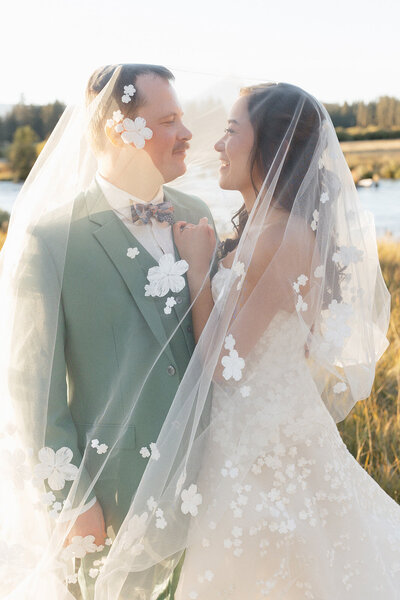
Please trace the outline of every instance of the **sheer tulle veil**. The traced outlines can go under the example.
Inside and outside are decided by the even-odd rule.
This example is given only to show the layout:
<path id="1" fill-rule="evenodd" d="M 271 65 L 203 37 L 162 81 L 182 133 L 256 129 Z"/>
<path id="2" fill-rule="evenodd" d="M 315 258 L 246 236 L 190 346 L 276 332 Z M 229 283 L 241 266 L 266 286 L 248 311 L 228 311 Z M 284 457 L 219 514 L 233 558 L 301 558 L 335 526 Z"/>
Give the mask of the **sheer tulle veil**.
<path id="1" fill-rule="evenodd" d="M 241 91 L 247 99 L 250 119 L 257 131 L 258 153 L 250 157 L 263 175 L 251 213 L 241 212 L 240 236 L 232 268 L 178 386 L 157 437 L 142 438 L 128 450 L 122 443 L 134 426 L 141 399 L 169 345 L 187 317 L 190 306 L 165 333 L 155 353 L 144 352 L 139 376 L 132 380 L 129 355 L 119 355 L 114 377 L 98 394 L 99 413 L 83 441 L 71 429 L 71 440 L 48 446 L 48 415 L 54 392 L 55 362 L 71 248 L 85 222 L 81 207 L 98 169 L 96 144 L 106 145 L 105 127 L 126 135 L 133 131 L 138 137 L 121 147 L 121 169 L 138 169 L 141 178 L 163 178 L 145 154 L 148 135 L 139 110 L 129 114 L 133 83 L 124 64 L 115 69 L 102 89 L 92 98 L 67 108 L 21 191 L 13 210 L 8 237 L 0 258 L 0 312 L 1 332 L 0 379 L 3 413 L 0 429 L 1 524 L 0 559 L 1 585 L 0 598 L 72 599 L 79 558 L 93 557 L 92 571 L 96 600 L 153 599 L 165 588 L 185 549 L 202 540 L 210 522 L 217 525 L 227 509 L 223 502 L 213 503 L 213 497 L 228 498 L 231 482 L 228 477 L 210 478 L 202 470 L 211 431 L 215 431 L 221 418 L 229 425 L 230 395 L 241 388 L 258 344 L 282 310 L 292 324 L 297 345 L 305 347 L 309 375 L 333 421 L 341 421 L 356 403 L 369 396 L 377 362 L 386 347 L 390 302 L 379 265 L 374 223 L 371 214 L 362 207 L 331 121 L 323 105 L 304 90 L 286 83 L 250 86 Z M 193 133 L 186 174 L 167 184 L 174 191 L 196 195 L 219 213 L 222 203 L 239 205 L 239 195 L 218 188 L 218 156 L 213 147 L 225 126 L 231 103 L 231 85 L 220 85 L 182 103 L 187 126 Z M 65 538 L 89 496 L 104 484 L 105 475 L 114 469 L 123 479 L 128 451 L 142 459 L 145 469 L 118 531 L 100 549 L 89 539 L 64 547 Z M 245 424 L 231 423 L 229 444 L 236 449 L 238 481 L 243 480 L 257 457 L 257 444 L 245 448 Z M 271 207 L 281 207 L 287 218 L 276 233 L 266 226 Z M 169 316 L 163 309 L 167 297 L 157 298 L 143 288 L 143 301 L 158 308 L 162 320 Z M 215 393 L 226 398 L 226 412 L 212 412 Z M 275 253 L 263 256 L 263 246 L 274 236 Z M 232 226 L 227 222 L 216 221 L 224 234 Z M 257 261 L 257 278 L 247 276 Z M 118 310 L 118 289 L 111 309 Z M 271 423 L 280 422 L 278 414 L 271 416 Z M 127 158 L 127 149 L 132 148 L 132 163 Z M 214 273 L 217 256 L 209 268 Z"/>

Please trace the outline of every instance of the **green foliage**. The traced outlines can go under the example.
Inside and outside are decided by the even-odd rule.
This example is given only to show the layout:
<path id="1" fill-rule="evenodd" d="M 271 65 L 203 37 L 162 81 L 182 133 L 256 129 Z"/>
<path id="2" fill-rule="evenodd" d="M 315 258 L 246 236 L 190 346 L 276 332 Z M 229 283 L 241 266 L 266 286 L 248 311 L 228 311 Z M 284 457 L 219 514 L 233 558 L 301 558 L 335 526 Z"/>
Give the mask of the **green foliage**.
<path id="1" fill-rule="evenodd" d="M 3 223 L 5 229 L 5 224 L 9 223 L 10 215 L 9 213 L 5 211 L 0 209 L 0 230 L 4 229 L 3 228 Z"/>
<path id="2" fill-rule="evenodd" d="M 22 100 L 19 104 L 15 105 L 7 115 L 0 119 L 0 146 L 7 142 L 12 141 L 17 128 L 27 125 L 29 125 L 35 132 L 40 140 L 47 139 L 53 130 L 65 108 L 64 104 L 58 101 L 45 105 L 25 105 Z"/>
<path id="3" fill-rule="evenodd" d="M 379 139 L 395 139 L 400 138 L 400 100 L 393 97 L 383 96 L 376 101 L 371 102 L 367 104 L 361 101 L 350 104 L 345 102 L 343 105 L 331 103 L 325 105 L 335 127 L 340 141 Z"/>
<path id="4" fill-rule="evenodd" d="M 14 178 L 16 181 L 26 179 L 37 157 L 36 144 L 38 140 L 37 135 L 33 129 L 28 125 L 17 128 L 15 132 L 13 142 L 10 151 L 10 163 L 14 174 Z"/>

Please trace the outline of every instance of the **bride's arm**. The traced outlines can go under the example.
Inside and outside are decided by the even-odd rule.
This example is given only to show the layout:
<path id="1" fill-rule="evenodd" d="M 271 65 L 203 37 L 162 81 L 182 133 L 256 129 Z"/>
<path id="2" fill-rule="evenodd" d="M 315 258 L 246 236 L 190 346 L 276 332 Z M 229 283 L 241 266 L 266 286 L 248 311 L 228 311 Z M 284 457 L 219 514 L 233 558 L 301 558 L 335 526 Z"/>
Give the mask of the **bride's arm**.
<path id="1" fill-rule="evenodd" d="M 174 239 L 181 258 L 187 261 L 189 265 L 187 276 L 192 306 L 192 313 L 193 331 L 196 344 L 197 343 L 214 306 L 211 290 L 210 271 L 210 264 L 213 257 L 216 243 L 215 234 L 213 228 L 209 226 L 207 218 L 202 218 L 197 226 L 183 222 L 179 222 L 174 225 Z"/>

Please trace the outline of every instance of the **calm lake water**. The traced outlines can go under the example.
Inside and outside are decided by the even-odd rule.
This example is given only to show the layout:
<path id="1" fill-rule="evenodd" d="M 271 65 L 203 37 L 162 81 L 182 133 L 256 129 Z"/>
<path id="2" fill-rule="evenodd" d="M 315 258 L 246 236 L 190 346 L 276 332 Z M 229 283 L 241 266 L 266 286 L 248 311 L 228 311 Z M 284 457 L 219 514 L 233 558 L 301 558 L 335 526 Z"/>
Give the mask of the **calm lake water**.
<path id="1" fill-rule="evenodd" d="M 378 187 L 358 189 L 360 198 L 364 206 L 373 213 L 375 220 L 377 235 L 380 236 L 390 231 L 395 236 L 400 238 L 400 180 L 381 180 Z M 0 182 L 0 210 L 5 210 L 11 212 L 13 204 L 22 185 L 11 182 Z M 236 200 L 233 205 L 222 202 L 215 206 L 210 207 L 216 220 L 218 228 L 226 229 L 226 225 L 229 221 L 232 215 L 234 209 L 238 206 Z"/>

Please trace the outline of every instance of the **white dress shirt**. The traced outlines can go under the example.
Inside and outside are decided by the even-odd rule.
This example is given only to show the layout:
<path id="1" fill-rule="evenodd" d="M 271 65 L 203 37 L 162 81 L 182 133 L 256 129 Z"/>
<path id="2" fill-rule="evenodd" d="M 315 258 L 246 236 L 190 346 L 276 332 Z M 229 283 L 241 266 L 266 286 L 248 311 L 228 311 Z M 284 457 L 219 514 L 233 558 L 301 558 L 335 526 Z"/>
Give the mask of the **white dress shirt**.
<path id="1" fill-rule="evenodd" d="M 96 180 L 108 202 L 115 213 L 143 247 L 149 252 L 154 259 L 158 261 L 163 254 L 170 253 L 174 256 L 173 234 L 171 225 L 166 222 L 161 223 L 156 218 L 151 218 L 148 225 L 139 220 L 134 223 L 132 220 L 131 205 L 144 202 L 112 184 L 106 180 L 97 172 L 96 175 Z M 163 202 L 163 188 L 161 186 L 155 197 L 151 200 L 152 204 L 158 204 Z"/>

